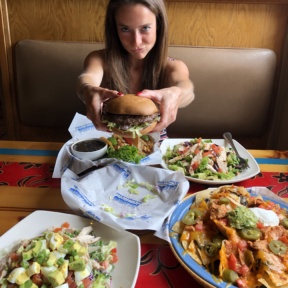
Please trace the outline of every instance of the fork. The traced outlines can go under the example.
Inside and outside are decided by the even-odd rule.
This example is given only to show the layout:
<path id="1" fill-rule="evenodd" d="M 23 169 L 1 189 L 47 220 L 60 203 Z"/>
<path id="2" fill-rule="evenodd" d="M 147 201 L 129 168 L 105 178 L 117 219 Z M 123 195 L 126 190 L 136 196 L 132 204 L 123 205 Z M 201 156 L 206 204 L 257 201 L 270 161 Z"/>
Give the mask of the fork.
<path id="1" fill-rule="evenodd" d="M 235 146 L 233 141 L 232 134 L 229 132 L 225 132 L 223 135 L 224 138 L 230 145 L 235 152 L 237 156 L 239 159 L 239 166 L 244 169 L 250 168 L 249 167 L 247 160 L 241 157 L 238 152 Z"/>

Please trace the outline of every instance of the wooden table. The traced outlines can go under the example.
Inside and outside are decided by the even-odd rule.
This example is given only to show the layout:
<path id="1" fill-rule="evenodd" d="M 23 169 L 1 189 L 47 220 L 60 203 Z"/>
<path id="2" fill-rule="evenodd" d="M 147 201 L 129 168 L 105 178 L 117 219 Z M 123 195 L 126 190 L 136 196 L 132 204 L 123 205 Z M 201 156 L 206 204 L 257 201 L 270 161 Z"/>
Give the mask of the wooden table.
<path id="1" fill-rule="evenodd" d="M 59 151 L 63 144 L 59 143 L 31 142 L 7 141 L 0 141 L 0 235 L 4 233 L 19 221 L 32 212 L 36 210 L 45 210 L 72 213 L 74 212 L 65 204 L 62 198 L 60 190 L 60 179 L 52 179 L 53 168 Z M 139 278 L 136 287 L 168 287 L 179 288 L 188 279 L 192 285 L 191 287 L 200 287 L 173 257 L 171 250 L 165 241 L 155 237 L 152 232 L 139 235 L 141 243 L 142 254 Z M 288 197 L 288 151 L 260 150 L 248 150 L 259 164 L 261 173 L 254 179 L 241 182 L 244 187 L 250 187 L 255 183 L 262 183 L 269 188 L 275 193 L 285 198 Z M 189 193 L 199 191 L 205 187 L 191 182 Z M 169 269 L 162 262 L 174 260 L 173 265 Z M 165 261 L 160 259 L 164 254 L 170 259 Z M 18 171 L 22 171 L 23 175 L 17 175 Z M 178 276 L 173 275 L 171 271 L 174 271 Z M 178 277 L 183 278 L 180 282 Z M 155 285 L 151 286 L 152 280 Z M 268 179 L 273 179 L 273 183 Z"/>

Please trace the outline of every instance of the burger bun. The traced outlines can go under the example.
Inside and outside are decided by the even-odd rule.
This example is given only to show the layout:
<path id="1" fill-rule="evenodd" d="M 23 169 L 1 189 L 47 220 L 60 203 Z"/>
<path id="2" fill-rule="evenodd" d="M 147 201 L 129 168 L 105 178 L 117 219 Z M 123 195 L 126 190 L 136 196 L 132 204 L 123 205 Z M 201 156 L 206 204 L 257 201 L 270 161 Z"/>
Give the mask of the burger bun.
<path id="1" fill-rule="evenodd" d="M 151 115 L 158 112 L 159 110 L 156 104 L 151 99 L 142 97 L 141 96 L 137 96 L 133 94 L 126 94 L 123 96 L 117 97 L 110 100 L 105 103 L 105 110 L 110 113 L 114 114 L 131 115 Z"/>

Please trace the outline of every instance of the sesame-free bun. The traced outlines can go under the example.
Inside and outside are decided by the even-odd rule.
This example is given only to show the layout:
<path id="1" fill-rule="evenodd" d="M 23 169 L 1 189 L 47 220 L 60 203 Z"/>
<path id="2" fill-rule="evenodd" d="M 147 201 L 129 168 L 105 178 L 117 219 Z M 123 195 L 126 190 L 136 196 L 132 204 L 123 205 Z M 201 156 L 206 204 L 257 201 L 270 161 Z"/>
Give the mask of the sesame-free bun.
<path id="1" fill-rule="evenodd" d="M 159 120 L 159 110 L 157 105 L 151 99 L 138 96 L 131 94 L 126 94 L 126 95 L 114 98 L 106 102 L 103 107 L 102 116 L 102 120 L 104 123 L 108 123 L 107 126 L 111 132 L 120 136 L 130 138 L 134 138 L 138 135 L 139 136 L 147 134 L 154 129 L 157 124 Z"/>
<path id="2" fill-rule="evenodd" d="M 105 110 L 110 113 L 112 114 L 141 115 L 151 115 L 158 112 L 159 110 L 156 104 L 150 99 L 139 96 L 137 96 L 133 94 L 126 94 L 126 95 L 114 98 L 110 100 L 105 103 Z"/>

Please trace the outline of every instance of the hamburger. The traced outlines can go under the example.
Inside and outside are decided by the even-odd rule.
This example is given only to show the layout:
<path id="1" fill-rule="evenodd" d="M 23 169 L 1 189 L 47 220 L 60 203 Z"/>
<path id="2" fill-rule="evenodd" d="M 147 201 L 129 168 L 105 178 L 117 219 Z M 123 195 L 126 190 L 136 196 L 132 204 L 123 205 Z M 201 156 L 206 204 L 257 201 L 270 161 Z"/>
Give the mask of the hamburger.
<path id="1" fill-rule="evenodd" d="M 150 99 L 134 95 L 135 94 L 127 94 L 120 97 L 114 98 L 106 102 L 105 102 L 102 113 L 102 121 L 107 124 L 108 129 L 114 133 L 123 137 L 133 138 L 147 134 L 155 127 L 160 118 L 158 106 Z"/>

